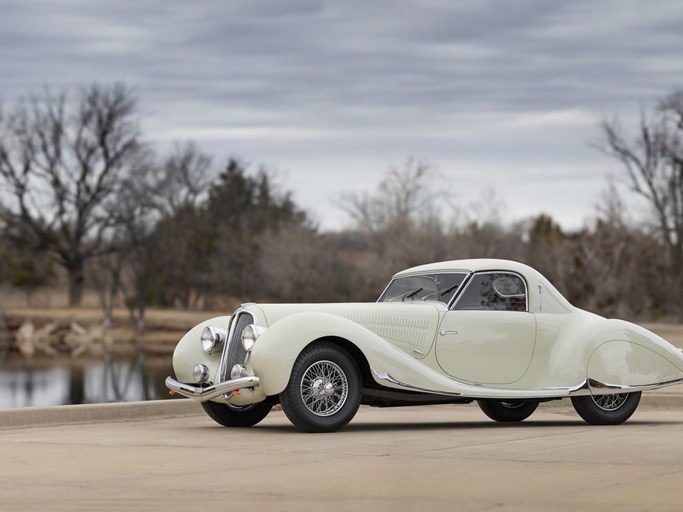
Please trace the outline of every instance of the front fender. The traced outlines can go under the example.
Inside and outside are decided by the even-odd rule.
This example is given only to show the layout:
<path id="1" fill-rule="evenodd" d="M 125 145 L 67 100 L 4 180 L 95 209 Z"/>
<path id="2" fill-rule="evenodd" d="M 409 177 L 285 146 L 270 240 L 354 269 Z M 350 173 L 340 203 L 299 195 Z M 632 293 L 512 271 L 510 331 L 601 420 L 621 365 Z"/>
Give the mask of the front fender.
<path id="1" fill-rule="evenodd" d="M 179 382 L 186 383 L 193 383 L 192 370 L 197 363 L 205 364 L 209 369 L 209 373 L 212 377 L 212 382 L 217 382 L 215 377 L 220 364 L 221 355 L 220 350 L 212 354 L 207 354 L 201 347 L 200 339 L 201 333 L 206 326 L 217 326 L 227 331 L 231 316 L 218 316 L 205 321 L 195 326 L 182 337 L 175 349 L 173 355 L 173 367 L 176 378 Z"/>
<path id="2" fill-rule="evenodd" d="M 254 372 L 260 379 L 260 388 L 269 396 L 281 393 L 287 386 L 296 359 L 306 346 L 315 341 L 323 338 L 336 337 L 344 339 L 354 344 L 363 353 L 372 369 L 378 374 L 387 373 L 398 379 L 415 386 L 446 391 L 454 391 L 454 386 L 451 380 L 388 342 L 368 329 L 352 321 L 337 315 L 321 312 L 308 312 L 290 315 L 276 322 L 260 336 L 252 351 L 250 363 Z"/>

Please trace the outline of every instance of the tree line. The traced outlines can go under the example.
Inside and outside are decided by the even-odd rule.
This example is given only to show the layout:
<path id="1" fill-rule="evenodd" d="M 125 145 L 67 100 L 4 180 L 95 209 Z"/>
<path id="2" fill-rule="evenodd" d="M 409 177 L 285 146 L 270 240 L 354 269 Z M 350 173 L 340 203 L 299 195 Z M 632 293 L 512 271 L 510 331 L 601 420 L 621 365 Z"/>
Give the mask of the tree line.
<path id="1" fill-rule="evenodd" d="M 677 91 L 663 98 L 651 112 L 642 115 L 638 126 L 624 129 L 617 117 L 603 122 L 599 148 L 615 159 L 616 180 L 608 184 L 592 220 L 583 229 L 566 232 L 548 215 L 508 222 L 504 203 L 492 189 L 465 207 L 455 202 L 445 180 L 425 162 L 410 160 L 388 170 L 376 190 L 339 196 L 339 203 L 349 215 L 349 228 L 338 232 L 323 232 L 267 168 L 251 166 L 236 158 L 219 163 L 192 142 L 178 143 L 165 155 L 158 155 L 144 139 L 140 129 L 140 107 L 134 92 L 123 84 L 91 86 L 55 94 L 48 90 L 24 97 L 0 113 L 0 281 L 28 292 L 62 278 L 66 281 L 70 306 L 80 305 L 85 285 L 97 291 L 104 316 L 111 320 L 114 307 L 126 306 L 137 327 L 143 328 L 147 306 L 218 309 L 231 300 L 286 301 L 374 301 L 394 271 L 432 261 L 476 257 L 501 257 L 526 262 L 546 275 L 575 305 L 609 316 L 644 319 L 683 319 L 683 93 Z M 647 209 L 634 210 L 623 198 L 624 193 L 638 195 Z"/>

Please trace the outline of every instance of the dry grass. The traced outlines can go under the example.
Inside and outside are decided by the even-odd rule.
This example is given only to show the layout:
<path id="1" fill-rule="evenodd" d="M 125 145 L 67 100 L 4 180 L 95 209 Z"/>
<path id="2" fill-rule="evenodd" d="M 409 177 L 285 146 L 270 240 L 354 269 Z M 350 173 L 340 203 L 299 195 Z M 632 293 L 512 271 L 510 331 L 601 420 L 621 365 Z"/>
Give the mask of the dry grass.
<path id="1" fill-rule="evenodd" d="M 39 325 L 52 321 L 63 323 L 75 322 L 87 325 L 103 322 L 104 318 L 101 309 L 91 308 L 67 308 L 63 307 L 51 308 L 44 308 L 19 307 L 8 309 L 4 312 L 10 321 L 17 318 L 23 321 L 31 321 Z M 230 314 L 230 312 L 185 311 L 161 309 L 151 309 L 146 312 L 146 320 L 149 330 L 187 330 L 196 324 L 206 319 L 216 316 Z M 120 326 L 130 325 L 130 320 L 127 310 L 119 309 L 114 311 L 114 324 Z"/>
<path id="2" fill-rule="evenodd" d="M 640 323 L 643 327 L 657 334 L 679 348 L 683 348 L 683 324 L 652 323 Z"/>
<path id="3" fill-rule="evenodd" d="M 133 330 L 126 310 L 117 310 L 115 314 L 114 325 L 108 332 L 108 336 L 112 339 L 116 353 L 131 353 L 141 348 L 150 355 L 166 355 L 171 354 L 176 344 L 185 333 L 195 325 L 209 318 L 226 314 L 225 312 L 205 312 L 162 310 L 150 310 L 147 314 L 147 329 L 141 332 Z M 22 323 L 31 322 L 36 328 L 53 322 L 66 328 L 74 323 L 86 328 L 104 322 L 101 310 L 88 308 L 27 308 L 23 307 L 6 311 L 7 324 L 11 331 L 16 330 Z"/>

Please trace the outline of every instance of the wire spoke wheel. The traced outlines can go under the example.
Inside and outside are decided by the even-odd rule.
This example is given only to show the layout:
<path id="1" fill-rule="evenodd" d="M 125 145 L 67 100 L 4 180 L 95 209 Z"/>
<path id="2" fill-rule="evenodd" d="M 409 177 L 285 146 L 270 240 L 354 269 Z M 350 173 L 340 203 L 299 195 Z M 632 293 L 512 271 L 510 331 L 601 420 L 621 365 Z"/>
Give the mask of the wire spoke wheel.
<path id="1" fill-rule="evenodd" d="M 344 427 L 356 414 L 362 398 L 362 379 L 356 362 L 345 349 L 331 342 L 319 341 L 304 349 L 295 362 L 287 387 L 279 396 L 283 410 L 292 423 L 301 430 L 307 432 L 334 432 Z"/>
<path id="2" fill-rule="evenodd" d="M 348 396 L 349 388 L 347 378 L 343 370 L 335 362 L 324 360 L 313 363 L 304 373 L 300 387 L 301 398 L 306 408 L 316 416 L 325 417 L 332 415 L 341 409 L 345 403 Z"/>
<path id="3" fill-rule="evenodd" d="M 600 395 L 596 396 L 592 395 L 592 399 L 596 406 L 605 411 L 615 411 L 621 407 L 626 403 L 629 394 L 610 394 L 608 395 Z"/>
<path id="4" fill-rule="evenodd" d="M 576 411 L 584 420 L 590 424 L 599 425 L 616 425 L 625 422 L 635 411 L 639 403 L 641 392 L 634 392 L 632 393 L 624 393 L 583 396 L 574 396 L 570 399 Z"/>

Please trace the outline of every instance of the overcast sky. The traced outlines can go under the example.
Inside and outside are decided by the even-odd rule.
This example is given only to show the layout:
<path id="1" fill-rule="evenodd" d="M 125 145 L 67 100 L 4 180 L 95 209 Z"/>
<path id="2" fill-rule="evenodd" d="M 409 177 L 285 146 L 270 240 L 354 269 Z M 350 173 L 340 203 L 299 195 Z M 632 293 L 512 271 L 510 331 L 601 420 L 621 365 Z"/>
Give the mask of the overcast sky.
<path id="1" fill-rule="evenodd" d="M 214 156 L 218 168 L 231 156 L 278 169 L 281 183 L 326 228 L 342 227 L 348 219 L 335 203 L 341 192 L 373 191 L 387 168 L 413 157 L 429 163 L 450 182 L 457 202 L 466 204 L 491 185 L 505 200 L 509 217 L 520 218 L 545 211 L 569 228 L 579 227 L 593 213 L 609 173 L 619 171 L 618 165 L 590 146 L 599 136 L 599 121 L 617 113 L 626 125 L 660 97 L 683 85 L 683 4 L 679 1 L 431 1 L 354 1 L 275 0 L 223 1 L 0 0 L 0 100 L 6 103 L 41 87 L 63 88 L 95 82 L 123 81 L 137 90 L 144 115 L 143 132 L 162 152 L 175 140 L 193 139 Z"/>

